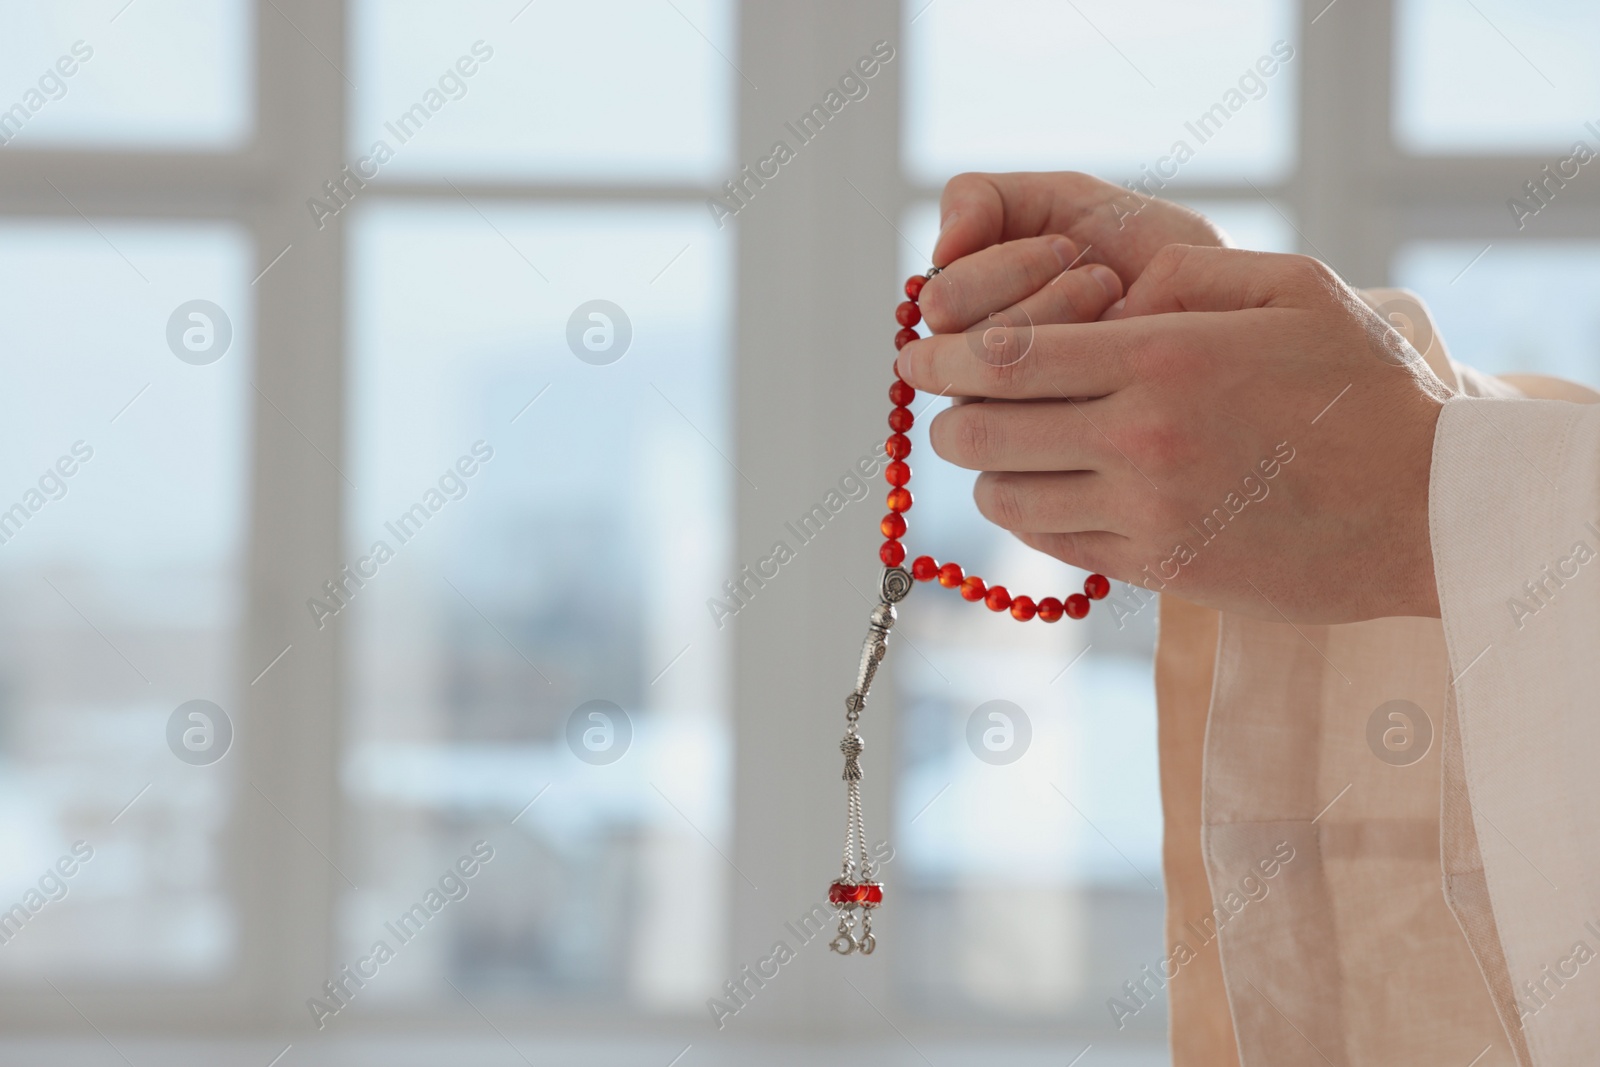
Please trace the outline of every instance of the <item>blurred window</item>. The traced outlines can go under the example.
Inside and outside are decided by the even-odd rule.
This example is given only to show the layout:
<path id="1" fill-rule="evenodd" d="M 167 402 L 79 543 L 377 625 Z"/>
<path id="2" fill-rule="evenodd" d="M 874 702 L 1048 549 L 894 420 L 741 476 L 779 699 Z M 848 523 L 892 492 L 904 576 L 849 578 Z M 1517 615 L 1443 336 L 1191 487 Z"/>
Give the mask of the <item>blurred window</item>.
<path id="1" fill-rule="evenodd" d="M 139 981 L 217 977 L 235 963 L 240 930 L 232 890 L 237 878 L 225 842 L 236 783 L 227 752 L 233 727 L 243 727 L 239 699 L 259 666 L 242 662 L 243 573 L 250 428 L 253 320 L 249 238 L 230 225 L 74 222 L 0 223 L 0 284 L 9 308 L 0 319 L 0 351 L 7 353 L 7 389 L 0 391 L 0 816 L 8 843 L 0 852 L 0 908 L 23 902 L 81 841 L 72 874 L 43 887 L 49 899 L 20 930 L 0 925 L 0 973 L 10 978 Z"/>
<path id="2" fill-rule="evenodd" d="M 0 148 L 74 147 L 218 150 L 241 148 L 253 134 L 253 5 L 245 0 L 89 0 L 68 4 L 0 0 L 0 122 Z"/>
<path id="3" fill-rule="evenodd" d="M 443 5 L 424 0 L 354 0 L 353 78 L 363 91 L 351 94 L 350 152 L 366 154 L 376 140 L 387 140 L 395 157 L 381 168 L 385 178 L 536 179 L 610 183 L 712 182 L 731 160 L 731 122 L 740 76 L 732 66 L 734 5 L 724 0 L 676 0 L 651 4 L 632 0 L 588 0 L 580 4 L 512 4 L 474 0 Z"/>
<path id="4" fill-rule="evenodd" d="M 1600 138 L 1585 126 L 1600 116 L 1600 70 L 1592 60 L 1592 43 L 1600 34 L 1600 8 L 1583 0 L 1541 0 L 1535 4 L 1513 0 L 1401 0 L 1395 5 L 1394 134 L 1407 151 L 1433 155 L 1477 155 L 1552 152 L 1567 148 L 1579 136 L 1600 147 Z"/>
<path id="5" fill-rule="evenodd" d="M 1539 241 L 1505 246 L 1473 241 L 1418 241 L 1400 248 L 1393 269 L 1395 283 L 1423 294 L 1454 359 L 1489 373 L 1521 372 L 1551 375 L 1600 387 L 1600 241 Z"/>
<path id="6" fill-rule="evenodd" d="M 1043 0 L 914 0 L 906 5 L 907 88 L 904 118 L 905 168 L 914 179 L 933 184 L 963 170 L 1082 170 L 1140 178 L 1147 168 L 1161 178 L 1200 181 L 1277 180 L 1295 164 L 1293 131 L 1298 79 L 1294 6 L 1285 0 L 1223 0 L 1202 5 L 1173 0 L 1133 5 L 1101 0 L 1062 4 Z"/>
<path id="7" fill-rule="evenodd" d="M 470 991 L 699 1010 L 723 963 L 724 861 L 702 836 L 725 843 L 730 824 L 726 641 L 715 640 L 700 591 L 718 589 L 730 550 L 731 510 L 725 343 L 731 268 L 709 215 L 698 205 L 605 206 L 520 200 L 483 205 L 484 215 L 455 199 L 381 201 L 359 217 L 351 238 L 350 490 L 345 541 L 351 562 L 393 551 L 349 602 L 351 739 L 343 782 L 352 805 L 353 880 L 340 922 L 345 951 L 358 954 L 475 840 L 488 841 L 496 856 L 464 907 L 405 951 L 432 960 L 374 985 L 365 1007 L 452 996 L 447 979 Z M 602 292 L 611 306 L 581 313 Z"/>

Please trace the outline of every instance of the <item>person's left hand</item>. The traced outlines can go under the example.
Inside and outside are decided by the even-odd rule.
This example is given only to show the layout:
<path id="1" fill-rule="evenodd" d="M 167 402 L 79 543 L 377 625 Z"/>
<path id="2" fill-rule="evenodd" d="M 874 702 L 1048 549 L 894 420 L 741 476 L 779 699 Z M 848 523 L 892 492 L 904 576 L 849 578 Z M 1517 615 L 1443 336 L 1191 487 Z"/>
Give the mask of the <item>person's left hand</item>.
<path id="1" fill-rule="evenodd" d="M 997 399 L 946 409 L 929 426 L 930 443 L 943 458 L 981 473 L 974 493 L 982 514 L 1029 544 L 1074 565 L 1218 608 L 1274 620 L 1332 623 L 1395 615 L 1439 615 L 1428 527 L 1428 493 L 1434 426 L 1448 391 L 1412 350 L 1323 265 L 1307 257 L 1172 245 L 1159 252 L 1106 322 L 1040 325 L 1005 342 L 1022 357 L 1006 366 L 977 356 L 965 334 L 937 335 L 911 342 L 898 354 L 897 371 L 917 389 Z"/>

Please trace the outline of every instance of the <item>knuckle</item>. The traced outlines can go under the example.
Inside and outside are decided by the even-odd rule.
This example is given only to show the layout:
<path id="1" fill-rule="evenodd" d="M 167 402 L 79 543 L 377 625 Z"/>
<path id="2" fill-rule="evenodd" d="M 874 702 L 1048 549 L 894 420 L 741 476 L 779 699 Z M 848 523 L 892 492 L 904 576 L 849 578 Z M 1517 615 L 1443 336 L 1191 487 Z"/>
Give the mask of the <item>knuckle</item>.
<path id="1" fill-rule="evenodd" d="M 937 455 L 952 463 L 969 468 L 979 468 L 994 451 L 997 431 L 982 412 L 983 404 L 967 404 L 959 407 L 952 407 L 939 414 L 929 426 L 929 441 Z"/>
<path id="2" fill-rule="evenodd" d="M 1000 446 L 1002 434 L 997 422 L 985 408 L 986 404 L 966 404 L 960 409 L 956 435 L 957 460 L 975 467 L 983 467 L 996 455 Z"/>
<path id="3" fill-rule="evenodd" d="M 1167 244 L 1157 250 L 1149 262 L 1144 273 L 1149 274 L 1153 272 L 1157 280 L 1166 281 L 1176 276 L 1188 261 L 1193 246 L 1181 244 Z"/>
<path id="4" fill-rule="evenodd" d="M 1007 327 L 1002 335 L 998 335 L 996 351 L 1005 362 L 985 364 L 983 375 L 987 395 L 995 397 L 1019 397 L 1027 394 L 1033 374 L 1031 363 L 1032 331 Z"/>
<path id="5" fill-rule="evenodd" d="M 1310 292 L 1320 292 L 1329 290 L 1339 284 L 1337 277 L 1331 269 L 1315 257 L 1298 254 L 1284 256 L 1285 261 L 1282 268 L 1286 282 L 1299 290 Z"/>

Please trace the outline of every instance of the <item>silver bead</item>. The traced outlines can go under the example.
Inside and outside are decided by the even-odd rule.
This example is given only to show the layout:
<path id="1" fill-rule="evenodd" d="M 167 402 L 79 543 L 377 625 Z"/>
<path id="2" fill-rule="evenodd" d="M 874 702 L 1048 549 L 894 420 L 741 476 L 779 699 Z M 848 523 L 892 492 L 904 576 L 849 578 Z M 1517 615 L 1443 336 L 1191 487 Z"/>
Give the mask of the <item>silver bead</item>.
<path id="1" fill-rule="evenodd" d="M 902 566 L 884 568 L 880 581 L 882 599 L 892 604 L 904 599 L 910 592 L 914 584 L 913 576 Z"/>
<path id="2" fill-rule="evenodd" d="M 870 688 L 879 665 L 886 655 L 887 647 L 882 632 L 874 628 L 870 630 L 863 644 L 859 666 L 856 690 L 865 695 Z"/>

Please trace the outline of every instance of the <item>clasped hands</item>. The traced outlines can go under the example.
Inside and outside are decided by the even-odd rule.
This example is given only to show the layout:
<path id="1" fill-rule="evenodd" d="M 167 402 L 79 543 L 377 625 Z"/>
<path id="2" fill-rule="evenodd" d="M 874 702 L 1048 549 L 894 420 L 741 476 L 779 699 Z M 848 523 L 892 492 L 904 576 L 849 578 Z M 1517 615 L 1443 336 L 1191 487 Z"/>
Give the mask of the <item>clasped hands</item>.
<path id="1" fill-rule="evenodd" d="M 1222 610 L 1278 621 L 1336 624 L 1392 615 L 1439 615 L 1429 535 L 1428 495 L 1435 424 L 1450 390 L 1334 272 L 1313 258 L 1226 249 L 1224 235 L 1206 219 L 1172 203 L 1142 198 L 1133 212 L 1128 190 L 1078 173 L 961 175 L 946 186 L 934 262 L 946 267 L 924 287 L 919 303 L 933 336 L 906 344 L 895 364 L 903 379 L 925 393 L 977 398 L 942 411 L 929 426 L 930 444 L 943 459 L 979 472 L 974 494 L 981 514 L 1031 546 L 1073 565 Z"/>

